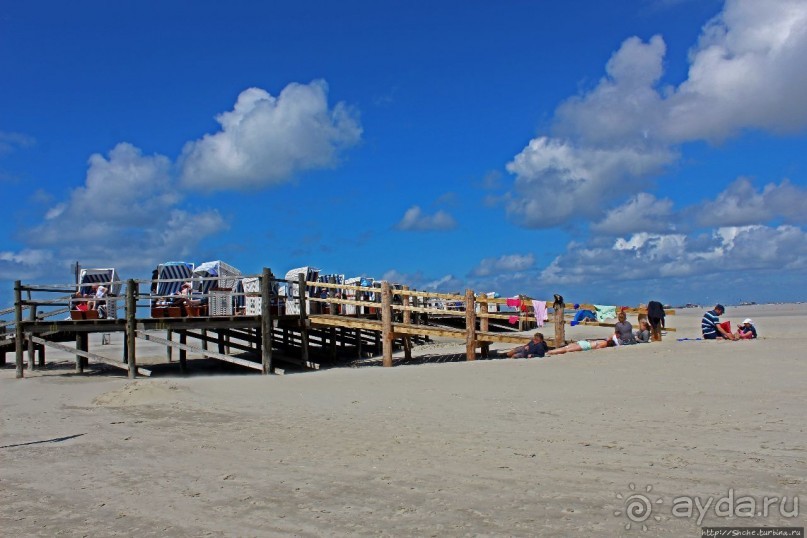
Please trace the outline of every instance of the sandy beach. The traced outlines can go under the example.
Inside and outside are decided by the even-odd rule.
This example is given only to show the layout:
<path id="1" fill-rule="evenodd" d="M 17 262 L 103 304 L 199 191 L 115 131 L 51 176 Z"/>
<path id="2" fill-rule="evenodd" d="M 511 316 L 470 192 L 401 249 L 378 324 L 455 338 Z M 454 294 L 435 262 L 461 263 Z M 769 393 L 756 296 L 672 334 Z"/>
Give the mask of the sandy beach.
<path id="1" fill-rule="evenodd" d="M 162 375 L 130 382 L 123 371 L 106 368 L 75 376 L 70 354 L 48 350 L 49 368 L 14 380 L 13 358 L 0 373 L 0 492 L 3 535 L 10 536 L 467 536 L 700 536 L 700 526 L 805 526 L 807 505 L 794 515 L 793 497 L 807 504 L 807 439 L 805 413 L 807 406 L 807 304 L 729 307 L 724 320 L 754 319 L 761 338 L 752 342 L 678 341 L 698 337 L 702 309 L 679 310 L 667 323 L 677 329 L 660 342 L 542 359 L 490 360 L 394 367 L 344 368 L 282 376 L 231 375 Z M 690 518 L 672 510 L 686 505 L 683 498 L 714 501 L 699 523 L 697 509 Z M 569 339 L 606 335 L 607 327 L 569 327 Z M 630 495 L 650 506 L 646 519 L 627 514 Z M 734 505 L 744 495 L 758 503 L 751 517 L 741 517 Z M 444 344 L 416 349 L 425 354 L 462 352 L 462 345 Z M 714 503 L 731 495 L 734 517 L 717 514 Z M 768 516 L 761 513 L 763 498 L 786 497 L 786 504 L 770 503 Z"/>

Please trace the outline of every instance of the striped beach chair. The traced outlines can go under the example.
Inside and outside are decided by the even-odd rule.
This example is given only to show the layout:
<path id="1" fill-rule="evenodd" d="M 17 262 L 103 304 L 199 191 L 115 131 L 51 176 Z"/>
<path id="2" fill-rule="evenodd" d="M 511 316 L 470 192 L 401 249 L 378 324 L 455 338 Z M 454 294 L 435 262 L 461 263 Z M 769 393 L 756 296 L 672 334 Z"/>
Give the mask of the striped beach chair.
<path id="1" fill-rule="evenodd" d="M 96 268 L 94 269 L 82 269 L 79 275 L 78 292 L 84 295 L 90 295 L 93 293 L 92 288 L 93 284 L 103 285 L 108 288 L 107 299 L 100 301 L 97 306 L 100 314 L 104 317 L 110 319 L 116 319 L 118 303 L 116 299 L 120 292 L 121 288 L 121 281 L 115 268 Z"/>
<path id="2" fill-rule="evenodd" d="M 192 280 L 194 268 L 194 264 L 186 262 L 177 262 L 174 261 L 161 264 L 157 267 L 157 275 L 156 304 L 159 306 L 166 306 L 171 303 L 171 299 L 164 296 L 174 295 L 181 287 L 183 282 Z"/>
<path id="3" fill-rule="evenodd" d="M 222 290 L 230 290 L 229 297 L 217 296 L 215 301 L 209 300 L 210 315 L 228 315 L 232 314 L 234 307 L 237 311 L 245 306 L 245 299 L 243 293 L 243 286 L 241 282 L 241 271 L 234 267 L 220 260 L 205 262 L 197 266 L 193 271 L 194 281 L 194 292 L 198 293 L 200 297 L 210 297 L 211 289 L 218 288 Z"/>
<path id="4" fill-rule="evenodd" d="M 292 269 L 286 273 L 285 278 L 287 282 L 286 289 L 286 297 L 285 312 L 289 315 L 300 314 L 300 308 L 297 279 L 300 273 L 304 274 L 306 281 L 311 282 L 317 281 L 319 275 L 320 269 L 308 266 Z M 316 292 L 316 286 L 308 285 L 305 291 L 305 296 L 313 296 Z M 306 312 L 311 312 L 311 306 L 309 301 L 306 301 Z"/>

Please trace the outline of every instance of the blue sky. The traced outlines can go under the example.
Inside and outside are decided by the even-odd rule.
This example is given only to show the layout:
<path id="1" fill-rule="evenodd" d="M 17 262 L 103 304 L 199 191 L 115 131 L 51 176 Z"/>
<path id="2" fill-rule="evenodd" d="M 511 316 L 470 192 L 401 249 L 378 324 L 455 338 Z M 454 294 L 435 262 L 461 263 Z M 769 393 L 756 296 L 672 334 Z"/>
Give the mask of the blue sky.
<path id="1" fill-rule="evenodd" d="M 11 281 L 67 282 L 74 260 L 87 267 L 117 267 L 122 277 L 147 278 L 157 262 L 223 260 L 250 274 L 269 266 L 278 275 L 304 264 L 329 272 L 388 279 L 422 289 L 494 291 L 611 304 L 633 304 L 655 299 L 671 303 L 807 300 L 807 69 L 807 3 L 800 0 L 713 0 L 368 2 L 41 2 L 4 2 L 0 14 L 0 175 L 6 224 L 0 243 L 0 297 L 11 302 Z"/>

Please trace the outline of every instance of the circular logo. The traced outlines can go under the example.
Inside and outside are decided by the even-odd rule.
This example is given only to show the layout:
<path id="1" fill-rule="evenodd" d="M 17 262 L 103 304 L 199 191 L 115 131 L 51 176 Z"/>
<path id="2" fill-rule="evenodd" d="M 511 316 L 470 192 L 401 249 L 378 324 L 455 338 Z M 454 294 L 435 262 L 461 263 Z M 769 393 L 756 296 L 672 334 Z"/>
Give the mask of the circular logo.
<path id="1" fill-rule="evenodd" d="M 653 501 L 646 495 L 641 493 L 631 493 L 626 497 L 617 492 L 616 498 L 624 501 L 624 509 L 615 511 L 614 515 L 619 517 L 624 514 L 628 521 L 625 526 L 626 531 L 630 529 L 633 523 L 642 523 L 642 530 L 646 530 L 649 528 L 643 523 L 651 517 L 653 510 L 653 504 L 659 504 L 663 503 L 663 499 L 659 498 Z M 645 489 L 646 493 L 652 492 L 652 485 L 647 485 Z M 628 486 L 630 490 L 635 491 L 635 484 L 631 483 Z M 656 521 L 660 521 L 661 517 L 656 515 L 652 517 Z"/>

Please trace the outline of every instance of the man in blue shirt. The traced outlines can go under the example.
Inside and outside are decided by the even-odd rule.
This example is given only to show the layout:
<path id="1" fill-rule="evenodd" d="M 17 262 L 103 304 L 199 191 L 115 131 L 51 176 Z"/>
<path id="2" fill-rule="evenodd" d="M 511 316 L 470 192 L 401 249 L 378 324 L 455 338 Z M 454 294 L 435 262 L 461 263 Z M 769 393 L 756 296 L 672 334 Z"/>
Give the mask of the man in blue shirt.
<path id="1" fill-rule="evenodd" d="M 722 304 L 717 304 L 714 309 L 706 312 L 702 319 L 702 334 L 704 339 L 724 339 L 735 340 L 737 339 L 735 335 L 725 330 L 720 324 L 719 316 L 720 316 L 726 311 Z"/>

